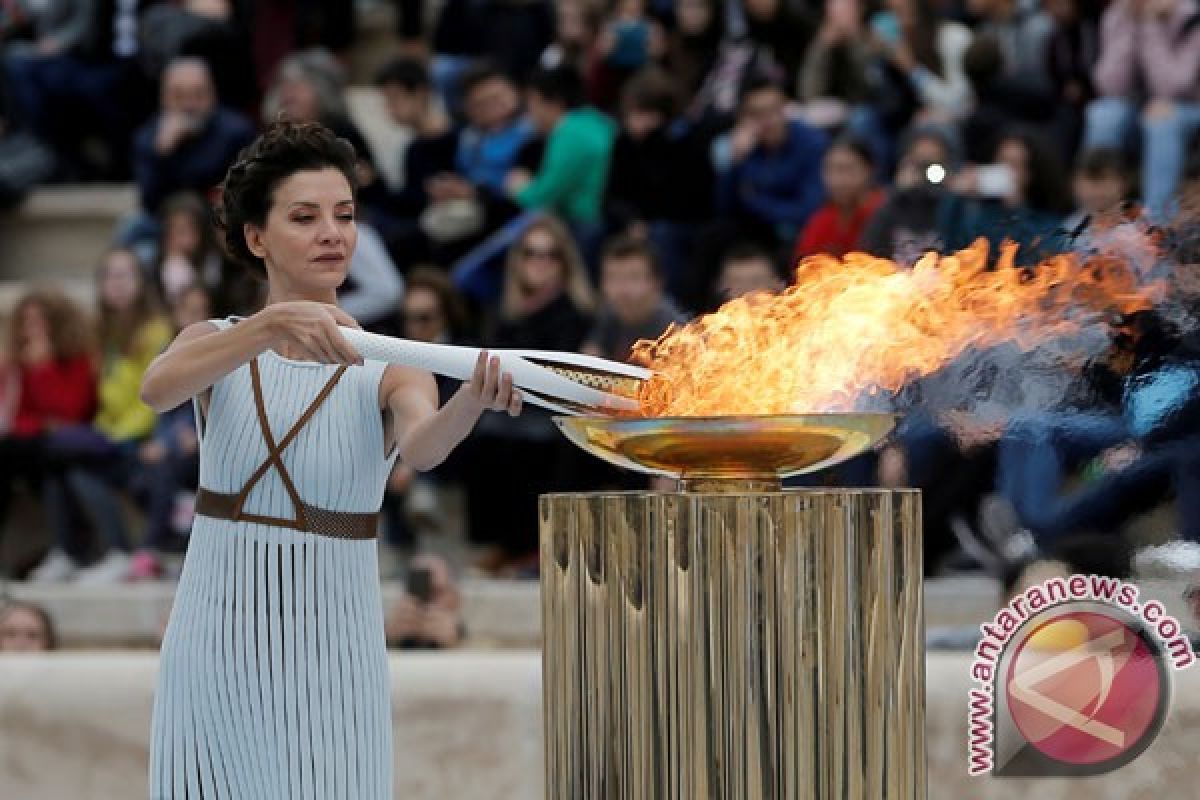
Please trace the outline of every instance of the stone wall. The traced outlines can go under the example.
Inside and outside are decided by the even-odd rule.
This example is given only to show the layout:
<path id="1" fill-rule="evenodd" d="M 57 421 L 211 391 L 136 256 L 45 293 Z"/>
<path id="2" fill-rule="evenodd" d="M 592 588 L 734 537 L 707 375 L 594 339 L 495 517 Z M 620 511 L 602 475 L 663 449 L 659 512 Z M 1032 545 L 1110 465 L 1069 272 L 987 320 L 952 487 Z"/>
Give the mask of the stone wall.
<path id="1" fill-rule="evenodd" d="M 49 656 L 4 656 L 0 663 L 0 798 L 28 800 L 104 799 L 144 797 L 147 747 L 156 659 L 151 653 L 68 653 Z M 541 748 L 540 655 L 535 651 L 399 654 L 391 658 L 395 731 L 395 797 L 411 800 L 533 800 L 541 797 Z M 997 800 L 1021 797 L 1055 800 L 1167 800 L 1196 797 L 1195 772 L 1200 742 L 1200 669 L 1177 674 L 1174 706 L 1165 728 L 1153 746 L 1137 760 L 1114 774 L 1087 780 L 998 781 L 968 778 L 965 768 L 965 699 L 968 686 L 969 655 L 938 653 L 928 657 L 928 733 L 931 800 Z"/>

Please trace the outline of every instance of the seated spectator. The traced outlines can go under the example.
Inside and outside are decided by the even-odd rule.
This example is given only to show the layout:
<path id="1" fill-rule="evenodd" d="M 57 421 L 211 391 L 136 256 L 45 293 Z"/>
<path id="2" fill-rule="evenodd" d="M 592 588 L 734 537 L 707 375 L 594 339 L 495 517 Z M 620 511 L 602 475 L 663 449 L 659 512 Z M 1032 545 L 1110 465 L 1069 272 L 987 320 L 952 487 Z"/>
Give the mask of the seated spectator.
<path id="1" fill-rule="evenodd" d="M 208 64 L 222 105 L 246 114 L 256 114 L 260 88 L 255 80 L 247 78 L 255 74 L 255 62 L 247 23 L 251 14 L 232 0 L 186 0 L 179 2 L 150 4 L 140 15 L 138 61 L 147 75 L 159 76 L 167 64 L 178 57 L 189 56 L 201 58 Z"/>
<path id="2" fill-rule="evenodd" d="M 1055 24 L 1048 43 L 1048 71 L 1055 98 L 1057 139 L 1063 147 L 1062 154 L 1066 162 L 1073 161 L 1082 135 L 1085 110 L 1095 96 L 1092 76 L 1098 53 L 1100 16 L 1105 4 L 1099 0 L 1047 0 L 1044 6 Z"/>
<path id="3" fill-rule="evenodd" d="M 166 199 L 160 212 L 161 231 L 151 276 L 160 298 L 168 308 L 173 306 L 178 293 L 194 285 L 217 286 L 222 279 L 222 258 L 213 233 L 208 205 L 201 197 L 193 193 L 179 193 Z"/>
<path id="4" fill-rule="evenodd" d="M 975 33 L 977 37 L 987 37 L 996 43 L 1000 52 L 1002 66 L 1001 75 L 1007 87 L 1037 102 L 1049 104 L 1053 93 L 1047 62 L 1048 44 L 1054 28 L 1054 20 L 1037 5 L 1024 4 L 1015 0 L 967 0 L 966 6 L 969 13 L 978 19 Z"/>
<path id="5" fill-rule="evenodd" d="M 1140 216 L 1138 208 L 1134 204 L 1136 182 L 1123 153 L 1118 150 L 1103 149 L 1083 152 L 1075 165 L 1072 178 L 1072 187 L 1076 210 L 1063 222 L 1063 228 L 1071 239 L 1071 250 L 1087 253 L 1105 249 L 1105 243 L 1111 237 L 1107 234 L 1117 227 Z"/>
<path id="6" fill-rule="evenodd" d="M 558 0 L 555 4 L 555 38 L 540 55 L 538 66 L 549 69 L 565 66 L 572 67 L 582 75 L 591 75 L 596 39 L 598 35 L 601 21 L 600 8 L 583 0 Z"/>
<path id="7" fill-rule="evenodd" d="M 409 568 L 404 594 L 387 613 L 385 627 L 388 644 L 401 649 L 445 649 L 461 644 L 466 632 L 462 616 L 462 599 L 460 591 L 454 583 L 448 563 L 442 557 L 432 554 L 423 554 L 413 558 Z"/>
<path id="8" fill-rule="evenodd" d="M 884 179 L 890 175 L 894 143 L 872 103 L 868 75 L 874 51 L 864 29 L 862 8 L 859 0 L 830 0 L 825 6 L 824 17 L 807 51 L 797 81 L 798 97 L 805 105 L 805 116 L 822 127 L 841 126 L 870 145 L 879 176 Z"/>
<path id="9" fill-rule="evenodd" d="M 0 373 L 5 386 L 6 426 L 0 437 L 0 531 L 2 535 L 13 490 L 18 481 L 23 481 L 39 497 L 45 464 L 47 438 L 59 429 L 84 424 L 92 418 L 96 403 L 95 373 L 92 358 L 93 343 L 86 318 L 73 302 L 58 292 L 41 290 L 27 293 L 18 300 L 10 316 Z"/>
<path id="10" fill-rule="evenodd" d="M 717 210 L 753 228 L 768 231 L 775 242 L 791 241 L 825 198 L 819 177 L 821 160 L 828 145 L 827 135 L 798 120 L 789 119 L 786 112 L 787 97 L 778 84 L 766 78 L 754 77 L 744 85 L 739 103 L 737 124 L 729 135 L 714 143 L 714 163 L 717 175 Z"/>
<path id="11" fill-rule="evenodd" d="M 454 166 L 459 178 L 476 187 L 497 194 L 504 194 L 509 173 L 517 165 L 520 152 L 535 134 L 531 123 L 523 118 L 519 93 L 511 78 L 497 68 L 486 64 L 480 64 L 463 77 L 462 88 L 468 125 L 460 133 Z M 457 198 L 460 193 L 450 191 L 454 186 L 434 184 L 428 188 L 434 201 Z"/>
<path id="12" fill-rule="evenodd" d="M 435 175 L 454 171 L 458 135 L 434 94 L 430 77 L 424 65 L 415 59 L 401 58 L 387 63 L 376 75 L 375 83 L 382 93 L 391 122 L 410 131 L 412 136 L 397 155 L 402 165 L 400 189 L 391 195 L 391 209 L 396 216 L 410 219 L 419 216 L 429 202 L 425 183 Z"/>
<path id="13" fill-rule="evenodd" d="M 462 301 L 445 272 L 432 267 L 418 267 L 409 273 L 396 330 L 397 335 L 416 341 L 450 344 L 464 343 L 468 316 Z M 389 480 L 383 503 L 385 541 L 400 561 L 407 560 L 416 548 L 417 540 L 415 528 L 417 519 L 436 526 L 441 524 L 441 510 L 437 505 L 434 484 L 443 478 L 457 475 L 460 459 L 453 455 L 431 473 L 419 474 L 401 460 L 396 462 Z M 457 389 L 457 380 L 435 375 L 440 407 Z"/>
<path id="14" fill-rule="evenodd" d="M 525 210 L 552 212 L 574 226 L 577 234 L 593 235 L 600 221 L 604 190 L 616 131 L 611 119 L 594 108 L 582 107 L 582 83 L 579 75 L 568 66 L 551 70 L 539 69 L 531 77 L 527 86 L 527 105 L 531 121 L 538 132 L 546 138 L 544 154 L 537 172 L 531 176 L 523 170 L 514 170 L 506 180 L 508 190 L 517 203 Z"/>
<path id="15" fill-rule="evenodd" d="M 1170 214 L 1172 196 L 1184 166 L 1189 140 L 1200 126 L 1200 25 L 1195 23 L 1199 12 L 1195 0 L 1164 0 L 1154 3 L 1143 0 L 1118 0 L 1109 6 L 1102 19 L 1100 51 L 1093 76 L 1099 97 L 1088 107 L 1084 148 L 1121 148 L 1127 146 L 1139 117 L 1142 136 L 1141 180 L 1145 203 L 1151 216 L 1163 220 Z"/>
<path id="16" fill-rule="evenodd" d="M 187 501 L 194 501 L 194 491 L 198 483 L 199 460 L 198 443 L 193 405 L 187 402 L 157 417 L 153 433 L 138 447 L 134 471 L 130 483 L 133 494 L 138 497 L 146 511 L 144 535 L 131 559 L 127 576 L 131 580 L 155 579 L 163 576 L 162 554 L 176 548 L 173 542 L 190 531 L 190 513 L 184 521 L 178 513 L 182 493 L 188 493 Z M 213 318 L 210 296 L 202 286 L 193 285 L 176 292 L 171 304 L 172 326 L 176 333 L 195 323 Z"/>
<path id="17" fill-rule="evenodd" d="M 118 492 L 127 488 L 136 468 L 138 449 L 153 432 L 156 418 L 152 409 L 140 400 L 141 381 L 146 368 L 171 340 L 171 326 L 158 312 L 153 292 L 132 252 L 116 248 L 105 255 L 97 271 L 97 300 L 102 361 L 98 389 L 98 409 L 91 426 L 75 426 L 58 430 L 49 444 L 43 497 L 56 545 L 31 577 L 37 580 L 62 580 L 76 575 L 76 561 L 69 554 L 86 550 L 79 540 L 72 511 L 77 508 L 99 535 L 100 558 L 75 577 L 85 582 L 112 582 L 125 577 L 129 567 L 129 542 Z"/>
<path id="18" fill-rule="evenodd" d="M 0 653 L 52 651 L 58 649 L 57 635 L 52 619 L 44 609 L 34 604 L 17 601 L 7 601 L 0 608 Z"/>
<path id="19" fill-rule="evenodd" d="M 781 291 L 786 285 L 777 261 L 765 250 L 753 243 L 733 246 L 724 256 L 716 287 L 717 296 L 722 303 L 757 292 L 775 293 Z"/>
<path id="20" fill-rule="evenodd" d="M 930 0 L 887 0 L 884 10 L 875 13 L 870 20 L 870 39 L 877 54 L 871 72 L 872 103 L 876 108 L 883 123 L 892 131 L 902 130 L 912 122 L 953 122 L 961 119 L 971 110 L 971 92 L 963 67 L 963 58 L 972 38 L 970 30 L 960 23 L 941 17 Z"/>
<path id="21" fill-rule="evenodd" d="M 834 141 L 826 152 L 822 168 L 822 176 L 829 201 L 812 216 L 796 240 L 794 252 L 794 260 L 821 253 L 840 257 L 849 252 L 861 250 L 863 234 L 872 217 L 883 201 L 883 192 L 872 185 L 873 166 L 872 155 L 866 144 L 855 138 L 845 136 Z"/>
<path id="22" fill-rule="evenodd" d="M 675 86 L 669 75 L 657 68 L 648 68 L 628 82 L 622 95 L 621 130 L 615 142 L 606 188 L 605 208 L 609 230 L 635 232 L 649 237 L 660 255 L 668 287 L 672 293 L 679 292 L 683 275 L 691 266 L 690 256 L 697 224 L 712 217 L 713 176 L 705 145 L 690 127 L 675 117 L 677 111 Z"/>
<path id="23" fill-rule="evenodd" d="M 5 43 L 1 72 L 6 82 L 15 123 L 54 148 L 59 164 L 59 177 L 68 180 L 92 179 L 125 180 L 129 174 L 129 141 L 131 132 L 150 109 L 139 93 L 145 88 L 134 59 L 138 49 L 138 9 L 136 3 L 98 3 L 75 0 L 54 0 L 47 2 L 4 3 L 5 9 L 18 9 L 29 17 L 34 41 Z M 100 158 L 89 155 L 98 149 L 85 143 L 100 144 Z"/>
<path id="24" fill-rule="evenodd" d="M 897 168 L 892 191 L 871 220 L 863 234 L 862 243 L 868 253 L 910 266 L 928 251 L 943 251 L 944 243 L 939 225 L 939 211 L 946 195 L 946 183 L 953 175 L 961 158 L 959 142 L 942 126 L 922 126 L 910 130 L 901 146 L 901 155 Z"/>
<path id="25" fill-rule="evenodd" d="M 468 526 L 472 542 L 494 546 L 480 566 L 491 571 L 505 566 L 524 575 L 534 575 L 537 556 L 537 495 L 569 486 L 572 478 L 561 467 L 574 448 L 556 431 L 550 413 L 529 404 L 519 417 L 481 422 L 467 442 L 469 454 L 461 458 L 468 499 Z M 481 343 L 486 347 L 578 351 L 591 325 L 592 292 L 581 256 L 566 226 L 551 216 L 539 216 L 528 226 L 508 253 L 502 299 L 486 320 Z"/>
<path id="26" fill-rule="evenodd" d="M 675 26 L 668 33 L 667 51 L 664 58 L 664 66 L 678 84 L 682 100 L 694 98 L 716 61 L 720 44 L 724 35 L 723 6 L 714 0 L 677 0 L 674 5 Z"/>
<path id="27" fill-rule="evenodd" d="M 1005 131 L 1018 126 L 1037 129 L 1048 134 L 1053 131 L 1052 117 L 1053 107 L 1050 101 L 1040 94 L 1042 90 L 1006 74 L 1006 55 L 998 40 L 991 34 L 975 36 L 964 57 L 964 68 L 969 78 L 976 102 L 974 108 L 962 124 L 962 131 L 967 160 L 981 163 L 990 158 L 994 150 L 999 136 Z"/>
<path id="28" fill-rule="evenodd" d="M 315 48 L 288 55 L 279 65 L 275 78 L 264 99 L 262 118 L 267 124 L 281 117 L 293 122 L 319 122 L 353 145 L 357 158 L 356 164 L 358 217 L 377 227 L 386 228 L 392 223 L 393 217 L 388 190 L 375 165 L 369 144 L 351 117 L 344 95 L 348 80 L 345 69 L 332 53 L 322 48 Z"/>
<path id="29" fill-rule="evenodd" d="M 240 149 L 253 138 L 253 127 L 245 118 L 218 105 L 212 78 L 207 65 L 199 59 L 184 57 L 170 63 L 163 73 L 159 112 L 138 131 L 134 143 L 134 166 L 142 207 L 148 214 L 156 214 L 167 196 L 179 191 L 193 191 L 205 196 L 217 185 Z"/>
<path id="30" fill-rule="evenodd" d="M 595 43 L 596 59 L 592 69 L 588 95 L 599 108 L 609 111 L 614 107 L 625 83 L 641 69 L 663 57 L 666 47 L 665 35 L 659 23 L 649 15 L 646 0 L 618 0 L 613 4 L 611 14 L 601 27 Z"/>
<path id="31" fill-rule="evenodd" d="M 670 324 L 684 321 L 684 316 L 664 292 L 663 277 L 655 254 L 646 240 L 622 235 L 606 243 L 601 261 L 600 286 L 603 303 L 594 326 L 583 343 L 583 352 L 616 361 L 630 360 L 633 344 L 642 339 L 658 339 Z"/>
<path id="32" fill-rule="evenodd" d="M 994 258 L 1005 240 L 1020 244 L 1018 258 L 1021 263 L 1035 264 L 1061 248 L 1062 219 L 1070 209 L 1066 184 L 1054 150 L 1030 133 L 1010 132 L 999 139 L 990 165 L 964 168 L 951 182 L 955 190 L 941 210 L 940 225 L 946 248 L 951 251 L 963 249 L 980 237 L 987 238 Z"/>

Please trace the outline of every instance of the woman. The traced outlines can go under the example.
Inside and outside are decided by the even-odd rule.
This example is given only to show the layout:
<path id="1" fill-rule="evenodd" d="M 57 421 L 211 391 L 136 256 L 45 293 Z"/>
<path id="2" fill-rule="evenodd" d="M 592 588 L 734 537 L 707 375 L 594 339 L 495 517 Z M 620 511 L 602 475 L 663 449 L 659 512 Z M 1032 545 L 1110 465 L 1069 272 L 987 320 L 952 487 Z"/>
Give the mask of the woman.
<path id="1" fill-rule="evenodd" d="M 99 406 L 90 426 L 76 426 L 56 431 L 49 441 L 47 476 L 42 494 L 58 548 L 54 556 L 86 550 L 76 539 L 72 500 L 98 533 L 102 552 L 98 560 L 76 576 L 79 581 L 103 583 L 124 579 L 129 565 L 129 541 L 119 496 L 135 472 L 137 450 L 154 429 L 155 413 L 139 398 L 139 387 L 146 368 L 168 343 L 171 333 L 169 322 L 159 313 L 155 297 L 133 252 L 119 247 L 108 252 L 97 270 L 99 333 L 102 362 L 97 394 Z"/>
<path id="2" fill-rule="evenodd" d="M 487 419 L 471 442 L 470 457 L 462 460 L 468 499 L 468 523 L 472 541 L 495 546 L 478 565 L 486 571 L 512 570 L 520 574 L 533 574 L 536 562 L 537 495 L 570 485 L 566 470 L 573 448 L 558 435 L 549 414 L 538 409 L 517 420 Z M 595 304 L 582 259 L 564 223 L 547 215 L 535 218 L 508 253 L 502 300 L 485 324 L 482 338 L 486 347 L 578 351 L 590 327 L 590 313 Z"/>
<path id="3" fill-rule="evenodd" d="M 998 140 L 989 167 L 967 167 L 949 181 L 956 192 L 948 197 L 939 224 L 946 247 L 953 250 L 963 249 L 980 236 L 988 239 L 994 257 L 1004 241 L 1012 241 L 1020 246 L 1019 258 L 1021 263 L 1034 264 L 1053 254 L 1064 245 L 1062 223 L 1070 208 L 1067 183 L 1055 150 L 1031 133 L 1016 130 L 1003 133 Z"/>
<path id="4" fill-rule="evenodd" d="M 419 266 L 410 271 L 397 322 L 400 335 L 410 340 L 444 344 L 457 344 L 463 341 L 467 318 L 467 314 L 462 300 L 450 279 L 443 270 L 429 266 Z M 410 517 L 422 518 L 436 528 L 440 521 L 435 488 L 438 479 L 453 475 L 457 459 L 453 456 L 428 477 L 419 476 L 408 464 L 396 464 L 390 476 L 382 508 L 386 538 L 398 563 L 411 556 L 417 543 Z M 454 393 L 458 382 L 443 376 L 436 376 L 439 402 L 444 402 Z"/>
<path id="5" fill-rule="evenodd" d="M 883 192 L 872 185 L 873 163 L 871 151 L 865 143 L 853 137 L 844 136 L 834 142 L 827 151 L 823 160 L 822 171 L 823 179 L 829 199 L 808 221 L 796 241 L 794 256 L 796 260 L 818 254 L 827 254 L 838 257 L 861 249 L 863 232 L 883 200 Z"/>
<path id="6" fill-rule="evenodd" d="M 31 603 L 16 601 L 0 606 L 0 652 L 43 652 L 58 649 L 57 637 L 53 621 L 44 609 Z"/>
<path id="7" fill-rule="evenodd" d="M 25 295 L 18 301 L 11 316 L 5 350 L 12 362 L 0 366 L 14 395 L 11 421 L 6 432 L 0 437 L 0 533 L 3 527 L 11 494 L 16 482 L 22 479 L 38 489 L 42 478 L 47 435 L 61 428 L 84 424 L 91 419 L 97 401 L 90 329 L 82 311 L 64 295 L 51 290 L 36 290 Z"/>
<path id="8" fill-rule="evenodd" d="M 887 126 L 894 131 L 902 130 L 916 113 L 920 122 L 936 121 L 944 124 L 960 120 L 970 111 L 972 96 L 963 63 L 964 55 L 972 40 L 970 29 L 960 23 L 940 18 L 931 0 L 886 0 L 886 9 L 873 15 L 870 21 L 872 45 L 879 55 L 873 72 L 874 106 Z"/>
<path id="9" fill-rule="evenodd" d="M 355 324 L 335 303 L 356 243 L 353 148 L 317 124 L 275 124 L 241 154 L 224 181 L 220 226 L 229 253 L 268 283 L 265 309 L 247 318 L 199 322 L 186 328 L 146 372 L 141 395 L 160 413 L 194 397 L 200 434 L 200 487 L 188 551 L 163 645 L 153 724 L 150 779 L 151 797 L 331 797 L 386 798 L 392 796 L 390 697 L 374 535 L 384 485 L 397 455 L 418 470 L 434 467 L 466 436 L 486 408 L 518 413 L 521 401 L 496 360 L 481 355 L 473 377 L 439 411 L 433 377 L 418 370 L 362 360 L 336 327 Z"/>

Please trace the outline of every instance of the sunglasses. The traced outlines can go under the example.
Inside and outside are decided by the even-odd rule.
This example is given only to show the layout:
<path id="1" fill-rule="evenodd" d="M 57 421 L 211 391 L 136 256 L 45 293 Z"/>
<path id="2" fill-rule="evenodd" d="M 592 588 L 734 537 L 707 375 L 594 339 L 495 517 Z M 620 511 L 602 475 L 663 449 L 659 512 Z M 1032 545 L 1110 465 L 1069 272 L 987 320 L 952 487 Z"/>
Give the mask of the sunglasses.
<path id="1" fill-rule="evenodd" d="M 562 256 L 559 248 L 537 248 L 529 246 L 522 246 L 520 252 L 522 257 L 528 259 L 538 258 L 560 260 Z"/>

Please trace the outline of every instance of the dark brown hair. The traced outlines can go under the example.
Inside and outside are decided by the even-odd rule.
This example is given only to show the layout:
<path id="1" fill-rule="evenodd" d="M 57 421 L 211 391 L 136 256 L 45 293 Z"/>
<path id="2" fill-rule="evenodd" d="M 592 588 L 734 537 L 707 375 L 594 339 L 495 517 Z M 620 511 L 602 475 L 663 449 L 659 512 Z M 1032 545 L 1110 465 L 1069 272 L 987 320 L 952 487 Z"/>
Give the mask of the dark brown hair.
<path id="1" fill-rule="evenodd" d="M 612 260 L 641 259 L 646 265 L 654 279 L 661 281 L 663 277 L 660 263 L 653 247 L 645 238 L 626 234 L 621 234 L 610 239 L 605 243 L 602 255 L 602 264 Z"/>
<path id="2" fill-rule="evenodd" d="M 229 257 L 241 264 L 259 279 L 266 279 L 266 270 L 262 260 L 250 251 L 242 231 L 246 223 L 262 227 L 274 200 L 275 191 L 281 183 L 296 173 L 336 168 L 343 174 L 353 190 L 357 189 L 355 168 L 356 156 L 353 146 L 319 123 L 294 123 L 282 121 L 271 125 L 253 142 L 239 153 L 238 159 L 229 170 L 221 187 L 221 200 L 216 212 L 216 223 L 221 235 L 221 242 Z"/>

